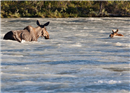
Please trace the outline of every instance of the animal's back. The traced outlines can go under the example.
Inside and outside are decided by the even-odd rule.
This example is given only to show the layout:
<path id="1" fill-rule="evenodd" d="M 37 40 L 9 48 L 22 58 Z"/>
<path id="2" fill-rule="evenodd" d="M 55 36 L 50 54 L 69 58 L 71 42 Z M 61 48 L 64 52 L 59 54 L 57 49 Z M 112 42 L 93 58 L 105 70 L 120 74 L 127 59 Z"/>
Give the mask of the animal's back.
<path id="1" fill-rule="evenodd" d="M 6 33 L 3 39 L 7 39 L 6 40 L 8 39 L 11 40 L 15 40 L 13 36 L 13 32 L 11 31 L 10 31 Z"/>

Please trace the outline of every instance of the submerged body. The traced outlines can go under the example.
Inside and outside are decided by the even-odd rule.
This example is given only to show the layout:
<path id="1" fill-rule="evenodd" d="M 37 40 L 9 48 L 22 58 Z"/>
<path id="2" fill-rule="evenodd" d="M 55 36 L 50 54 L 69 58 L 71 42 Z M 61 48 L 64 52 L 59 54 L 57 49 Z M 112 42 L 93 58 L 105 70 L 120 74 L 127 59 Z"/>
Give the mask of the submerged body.
<path id="1" fill-rule="evenodd" d="M 26 41 L 35 41 L 32 37 L 31 39 L 32 35 L 26 30 L 17 30 L 15 31 L 9 31 L 9 32 L 5 34 L 4 39 L 9 40 L 15 40 L 19 42 L 23 41 L 22 40 L 22 39 Z"/>
<path id="2" fill-rule="evenodd" d="M 124 36 L 121 34 L 116 33 L 118 32 L 118 28 L 117 31 L 114 32 L 112 29 L 112 33 L 108 36 L 112 38 L 115 36 Z"/>
<path id="3" fill-rule="evenodd" d="M 44 35 L 45 39 L 49 39 L 49 34 L 46 30 L 45 26 L 49 25 L 49 22 L 45 23 L 44 25 L 40 25 L 39 21 L 37 19 L 37 23 L 38 27 L 34 28 L 35 27 L 29 26 L 26 27 L 22 30 L 20 30 L 10 31 L 6 33 L 3 39 L 8 40 L 14 40 L 20 42 L 23 40 L 28 41 L 38 41 L 36 40 L 40 37 L 43 37 Z"/>

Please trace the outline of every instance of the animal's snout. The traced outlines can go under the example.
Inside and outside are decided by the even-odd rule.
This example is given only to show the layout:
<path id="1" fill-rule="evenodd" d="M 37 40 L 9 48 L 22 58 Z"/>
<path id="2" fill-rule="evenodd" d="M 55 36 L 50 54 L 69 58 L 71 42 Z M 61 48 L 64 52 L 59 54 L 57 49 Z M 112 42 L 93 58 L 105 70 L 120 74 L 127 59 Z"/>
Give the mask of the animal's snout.
<path id="1" fill-rule="evenodd" d="M 44 37 L 46 38 L 44 39 L 49 39 L 49 35 L 48 35 Z"/>
<path id="2" fill-rule="evenodd" d="M 108 36 L 112 38 L 114 36 L 111 34 Z"/>
<path id="3" fill-rule="evenodd" d="M 45 39 L 49 39 L 49 34 L 45 29 L 44 31 L 44 37 Z"/>

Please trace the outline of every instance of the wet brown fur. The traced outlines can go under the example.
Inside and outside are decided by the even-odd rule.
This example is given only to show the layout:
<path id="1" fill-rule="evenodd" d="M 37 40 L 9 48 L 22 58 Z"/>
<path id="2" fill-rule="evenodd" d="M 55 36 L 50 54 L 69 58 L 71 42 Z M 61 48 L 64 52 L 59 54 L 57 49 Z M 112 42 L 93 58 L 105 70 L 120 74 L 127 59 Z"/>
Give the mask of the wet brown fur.
<path id="1" fill-rule="evenodd" d="M 118 29 L 114 32 L 112 29 L 112 33 L 108 36 L 112 38 L 115 36 L 124 36 L 122 34 L 118 34 Z"/>
<path id="2" fill-rule="evenodd" d="M 49 22 L 45 23 L 44 25 L 40 25 L 40 23 L 37 19 L 37 23 L 38 27 L 34 28 L 35 27 L 29 26 L 26 27 L 22 30 L 20 30 L 10 31 L 6 33 L 3 39 L 8 40 L 14 40 L 20 42 L 23 40 L 28 41 L 38 41 L 36 40 L 40 37 L 45 37 L 45 39 L 49 39 L 49 34 L 46 30 L 45 26 L 49 25 Z"/>

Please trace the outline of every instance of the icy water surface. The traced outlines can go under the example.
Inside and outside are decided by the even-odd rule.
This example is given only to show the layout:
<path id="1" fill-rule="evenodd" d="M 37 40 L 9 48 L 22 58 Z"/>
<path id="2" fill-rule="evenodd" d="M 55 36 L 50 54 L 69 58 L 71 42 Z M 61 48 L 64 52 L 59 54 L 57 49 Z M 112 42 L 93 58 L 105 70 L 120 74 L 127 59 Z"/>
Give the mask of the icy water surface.
<path id="1" fill-rule="evenodd" d="M 130 93 L 130 72 L 129 74 L 130 69 L 129 65 L 130 61 L 130 41 L 129 37 L 130 33 L 130 18 L 19 18 L 13 19 L 1 19 L 1 60 L 2 58 L 1 67 L 2 71 L 1 72 L 1 92 L 4 93 L 49 93 L 47 92 L 56 93 L 68 92 L 77 93 L 82 93 L 80 92 L 89 93 Z M 29 25 L 36 27 L 36 20 L 38 19 L 41 23 L 44 23 L 50 21 L 50 25 L 46 27 L 48 32 L 50 35 L 50 39 L 46 40 L 43 38 L 39 38 L 37 42 L 28 42 L 20 43 L 15 41 L 7 40 L 2 39 L 5 33 L 11 30 L 20 30 Z M 109 38 L 109 33 L 110 35 L 112 29 L 119 29 L 119 33 L 123 34 L 125 37 L 119 37 Z"/>

